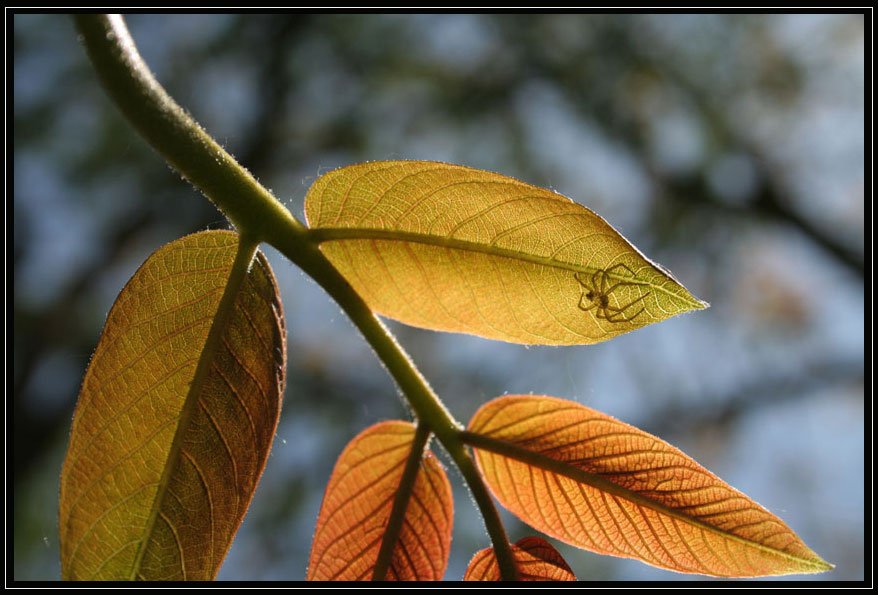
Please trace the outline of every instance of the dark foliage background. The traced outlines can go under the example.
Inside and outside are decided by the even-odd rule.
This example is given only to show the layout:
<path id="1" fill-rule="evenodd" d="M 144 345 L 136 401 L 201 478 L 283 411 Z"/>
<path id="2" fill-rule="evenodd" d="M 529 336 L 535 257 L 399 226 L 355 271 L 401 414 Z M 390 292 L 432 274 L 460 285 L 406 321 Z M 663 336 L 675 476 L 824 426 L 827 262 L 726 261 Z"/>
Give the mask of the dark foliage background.
<path id="1" fill-rule="evenodd" d="M 131 15 L 127 20 L 142 53 L 168 91 L 300 218 L 306 189 L 319 174 L 342 165 L 377 159 L 432 159 L 497 171 L 568 195 L 599 212 L 653 259 L 663 264 L 713 308 L 654 325 L 595 347 L 531 348 L 390 325 L 457 418 L 465 421 L 480 404 L 503 393 L 543 393 L 580 401 L 663 437 L 780 516 L 836 570 L 809 580 L 864 580 L 864 360 L 864 15 L 179 15 Z M 7 14 L 12 23 L 12 196 L 7 195 L 7 233 L 13 237 L 7 299 L 12 301 L 7 467 L 11 481 L 14 579 L 58 579 L 57 506 L 58 480 L 76 395 L 107 311 L 127 279 L 158 246 L 190 232 L 226 226 L 221 215 L 165 165 L 122 119 L 100 88 L 67 16 Z M 302 579 L 325 483 L 344 444 L 372 422 L 408 416 L 391 380 L 347 319 L 316 285 L 268 247 L 283 294 L 289 337 L 288 383 L 282 420 L 263 481 L 219 578 L 226 579 Z M 472 554 L 489 543 L 475 508 L 453 470 L 457 508 L 449 579 L 460 579 Z M 580 579 L 690 579 L 644 565 L 559 546 Z M 531 532 L 507 514 L 512 541 Z"/>

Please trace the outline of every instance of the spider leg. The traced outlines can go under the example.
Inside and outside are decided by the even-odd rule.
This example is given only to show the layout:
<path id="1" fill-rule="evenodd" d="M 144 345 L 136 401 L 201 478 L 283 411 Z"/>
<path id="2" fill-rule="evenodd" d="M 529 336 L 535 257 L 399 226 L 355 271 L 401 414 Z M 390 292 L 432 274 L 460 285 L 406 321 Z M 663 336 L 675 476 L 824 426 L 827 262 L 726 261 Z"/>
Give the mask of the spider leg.
<path id="1" fill-rule="evenodd" d="M 610 294 L 618 287 L 628 285 L 634 286 L 647 285 L 636 281 L 619 281 L 611 285 L 609 289 L 603 288 L 606 295 Z M 618 263 L 605 271 L 605 277 L 609 276 L 609 273 L 621 269 L 627 272 L 631 277 L 636 278 L 634 271 L 624 263 Z"/>
<path id="2" fill-rule="evenodd" d="M 636 299 L 630 302 L 626 305 L 622 307 L 612 308 L 616 311 L 621 313 L 625 311 L 631 307 L 645 299 L 651 292 L 647 292 L 647 293 Z"/>
<path id="3" fill-rule="evenodd" d="M 590 288 L 597 292 L 599 285 L 598 277 L 603 272 L 599 269 L 594 272 L 591 276 L 591 283 Z"/>
<path id="4" fill-rule="evenodd" d="M 627 310 L 636 304 L 640 302 L 649 295 L 649 291 L 648 293 L 620 308 L 608 306 L 607 309 L 612 311 L 612 313 L 607 315 L 606 319 L 610 322 L 626 322 L 632 320 L 645 310 L 645 306 L 643 306 L 636 312 L 632 314 L 626 314 Z"/>
<path id="5" fill-rule="evenodd" d="M 611 294 L 617 287 L 624 286 L 643 286 L 648 284 L 635 282 L 620 281 L 610 287 L 606 292 L 607 295 Z"/>
<path id="6" fill-rule="evenodd" d="M 637 277 L 633 270 L 623 263 L 618 263 L 606 270 L 607 274 L 617 269 L 621 268 L 628 272 L 631 277 Z"/>
<path id="7" fill-rule="evenodd" d="M 634 313 L 630 315 L 625 315 L 621 312 L 617 312 L 612 314 L 610 314 L 605 318 L 609 322 L 618 323 L 631 321 L 644 311 L 645 307 L 642 307 L 641 309 Z"/>
<path id="8" fill-rule="evenodd" d="M 578 306 L 580 310 L 587 311 L 591 310 L 594 308 L 598 305 L 597 302 L 593 302 L 590 306 L 586 307 L 583 307 L 583 302 L 586 298 L 586 296 L 584 292 L 581 296 Z"/>
<path id="9" fill-rule="evenodd" d="M 588 287 L 588 284 L 580 278 L 580 274 L 579 272 L 575 272 L 574 274 L 574 278 L 584 287 Z"/>

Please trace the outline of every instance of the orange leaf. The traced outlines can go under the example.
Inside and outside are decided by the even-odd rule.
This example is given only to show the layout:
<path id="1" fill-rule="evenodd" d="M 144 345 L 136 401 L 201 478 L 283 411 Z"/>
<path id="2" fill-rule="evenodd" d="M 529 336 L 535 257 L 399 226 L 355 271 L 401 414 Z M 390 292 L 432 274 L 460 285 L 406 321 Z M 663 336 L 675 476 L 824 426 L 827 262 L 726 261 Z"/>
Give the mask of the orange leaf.
<path id="1" fill-rule="evenodd" d="M 191 235 L 166 245 L 151 255 L 120 293 L 110 313 L 87 372 L 78 401 L 61 478 L 59 525 L 63 579 L 120 580 L 206 580 L 214 578 L 246 511 L 267 459 L 279 416 L 285 364 L 285 333 L 280 301 L 269 265 L 260 253 L 246 273 L 248 252 L 235 267 L 239 236 L 233 232 L 213 231 Z"/>
<path id="2" fill-rule="evenodd" d="M 525 537 L 514 544 L 511 549 L 516 562 L 520 580 L 527 581 L 576 581 L 576 577 L 559 552 L 543 538 L 537 537 Z M 464 576 L 464 581 L 501 581 L 501 575 L 493 548 L 486 548 L 477 553 L 471 561 Z"/>
<path id="3" fill-rule="evenodd" d="M 676 448 L 636 428 L 574 402 L 543 396 L 510 396 L 498 398 L 481 407 L 472 419 L 464 440 L 475 447 L 477 462 L 494 494 L 502 504 L 528 524 L 561 541 L 599 553 L 639 559 L 649 564 L 680 572 L 739 577 L 822 572 L 832 568 L 805 545 L 778 517 L 725 483 Z"/>
<path id="4" fill-rule="evenodd" d="M 410 422 L 388 421 L 367 428 L 349 443 L 339 458 L 328 483 L 319 515 L 311 552 L 307 580 L 371 580 L 397 491 L 404 488 L 401 481 L 415 435 L 415 428 Z M 441 580 L 447 565 L 451 536 L 453 513 L 451 488 L 445 473 L 432 453 L 426 451 L 421 461 L 405 511 L 403 522 L 386 575 L 387 580 Z"/>

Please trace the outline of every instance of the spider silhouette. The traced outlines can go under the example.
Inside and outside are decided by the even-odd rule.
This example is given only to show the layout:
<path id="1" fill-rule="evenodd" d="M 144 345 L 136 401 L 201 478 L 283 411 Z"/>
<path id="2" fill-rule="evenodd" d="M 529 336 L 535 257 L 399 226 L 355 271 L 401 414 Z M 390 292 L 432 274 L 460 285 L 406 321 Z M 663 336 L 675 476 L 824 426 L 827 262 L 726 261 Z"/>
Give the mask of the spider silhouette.
<path id="1" fill-rule="evenodd" d="M 573 277 L 584 287 L 578 306 L 583 311 L 595 310 L 595 314 L 597 318 L 613 323 L 626 322 L 631 321 L 644 311 L 645 305 L 635 312 L 628 312 L 631 308 L 642 301 L 650 292 L 644 294 L 623 306 L 611 306 L 609 297 L 617 288 L 627 286 L 641 286 L 646 284 L 634 282 L 620 281 L 614 282 L 610 277 L 611 272 L 621 269 L 635 277 L 634 272 L 623 263 L 619 263 L 606 270 L 598 270 L 585 280 L 576 272 Z"/>

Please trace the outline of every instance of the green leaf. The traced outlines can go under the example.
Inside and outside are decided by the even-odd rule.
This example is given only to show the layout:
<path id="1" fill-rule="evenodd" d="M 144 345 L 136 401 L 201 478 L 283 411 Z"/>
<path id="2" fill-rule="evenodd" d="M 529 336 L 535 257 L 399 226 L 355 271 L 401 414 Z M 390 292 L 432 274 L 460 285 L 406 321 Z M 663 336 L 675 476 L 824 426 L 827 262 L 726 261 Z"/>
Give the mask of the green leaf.
<path id="1" fill-rule="evenodd" d="M 212 231 L 187 236 L 156 251 L 124 287 L 112 308 L 85 377 L 75 413 L 60 488 L 60 531 L 62 578 L 78 580 L 205 580 L 214 578 L 242 520 L 263 469 L 279 417 L 285 365 L 285 328 L 275 281 L 265 258 L 259 252 L 248 273 L 253 247 L 239 250 L 238 236 L 232 232 Z"/>
<path id="2" fill-rule="evenodd" d="M 663 268 L 648 259 L 597 214 L 559 194 L 494 173 L 436 162 L 391 161 L 366 163 L 338 169 L 320 177 L 307 193 L 305 208 L 312 235 L 326 255 L 375 312 L 418 327 L 466 333 L 523 344 L 591 344 L 689 310 L 708 306 L 694 297 Z"/>

